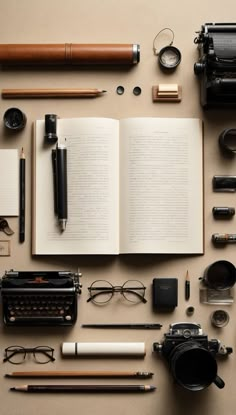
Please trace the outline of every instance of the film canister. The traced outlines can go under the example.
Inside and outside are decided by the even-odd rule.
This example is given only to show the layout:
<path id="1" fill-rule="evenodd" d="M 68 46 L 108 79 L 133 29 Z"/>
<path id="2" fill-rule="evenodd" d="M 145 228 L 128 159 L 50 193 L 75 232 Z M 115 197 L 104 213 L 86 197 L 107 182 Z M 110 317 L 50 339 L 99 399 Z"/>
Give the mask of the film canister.
<path id="1" fill-rule="evenodd" d="M 232 218 L 235 214 L 235 208 L 231 207 L 213 207 L 212 211 L 214 218 L 221 219 L 225 219 Z"/>

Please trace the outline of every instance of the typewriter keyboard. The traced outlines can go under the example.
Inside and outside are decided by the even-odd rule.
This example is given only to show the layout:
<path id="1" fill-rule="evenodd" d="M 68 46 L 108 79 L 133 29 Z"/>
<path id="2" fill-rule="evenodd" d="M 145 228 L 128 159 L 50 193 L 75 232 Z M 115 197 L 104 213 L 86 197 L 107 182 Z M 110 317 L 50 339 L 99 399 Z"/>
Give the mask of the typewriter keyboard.
<path id="1" fill-rule="evenodd" d="M 55 323 L 61 324 L 64 321 L 69 323 L 73 319 L 74 309 L 74 296 L 52 295 L 45 296 L 39 295 L 28 295 L 10 296 L 5 297 L 5 318 L 11 323 L 30 322 L 36 321 L 44 323 L 51 320 L 55 320 Z"/>

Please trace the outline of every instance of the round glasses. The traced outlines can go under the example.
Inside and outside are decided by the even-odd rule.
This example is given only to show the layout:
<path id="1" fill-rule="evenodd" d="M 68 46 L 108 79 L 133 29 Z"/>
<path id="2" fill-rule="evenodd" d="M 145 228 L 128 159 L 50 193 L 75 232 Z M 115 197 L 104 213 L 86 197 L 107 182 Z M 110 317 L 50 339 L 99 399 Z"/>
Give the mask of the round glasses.
<path id="1" fill-rule="evenodd" d="M 27 348 L 20 346 L 15 345 L 9 347 L 5 349 L 5 359 L 4 357 L 3 362 L 7 361 L 13 364 L 20 364 L 24 362 L 27 353 L 32 353 L 33 356 L 35 361 L 40 364 L 45 364 L 51 361 L 54 361 L 55 359 L 53 356 L 54 349 L 48 346 L 40 346 L 33 348 Z"/>
<path id="2" fill-rule="evenodd" d="M 88 289 L 90 294 L 90 296 L 87 301 L 87 303 L 91 301 L 97 304 L 104 304 L 110 301 L 115 293 L 117 292 L 121 293 L 124 298 L 128 301 L 132 303 L 137 303 L 141 302 L 145 303 L 148 301 L 144 297 L 146 288 L 143 283 L 137 280 L 129 280 L 125 282 L 122 286 L 113 286 L 109 281 L 103 280 L 95 280 Z"/>

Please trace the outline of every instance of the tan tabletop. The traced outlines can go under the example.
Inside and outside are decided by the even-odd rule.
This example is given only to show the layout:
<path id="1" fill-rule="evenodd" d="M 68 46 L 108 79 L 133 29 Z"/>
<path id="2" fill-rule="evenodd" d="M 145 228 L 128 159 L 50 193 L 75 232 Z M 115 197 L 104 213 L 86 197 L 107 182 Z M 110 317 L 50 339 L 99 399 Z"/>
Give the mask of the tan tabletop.
<path id="1" fill-rule="evenodd" d="M 236 232 L 235 219 L 228 223 L 213 220 L 211 211 L 213 206 L 235 206 L 235 194 L 217 194 L 212 192 L 212 177 L 216 174 L 235 174 L 235 161 L 225 159 L 219 151 L 218 136 L 224 128 L 235 128 L 235 110 L 217 110 L 203 111 L 200 105 L 198 81 L 193 72 L 193 66 L 198 58 L 197 48 L 194 43 L 195 33 L 206 22 L 226 22 L 234 19 L 236 8 L 234 0 L 198 2 L 183 0 L 177 2 L 133 0 L 67 0 L 40 0 L 8 0 L 0 4 L 0 43 L 139 43 L 141 48 L 141 59 L 139 64 L 129 69 L 118 69 L 38 68 L 10 68 L 1 70 L 1 88 L 98 88 L 108 91 L 102 97 L 91 99 L 1 99 L 1 118 L 7 108 L 15 106 L 21 108 L 27 117 L 27 125 L 20 133 L 8 134 L 1 122 L 0 148 L 24 148 L 27 162 L 26 217 L 26 240 L 22 245 L 18 241 L 18 218 L 8 218 L 15 234 L 7 238 L 1 233 L 0 239 L 10 239 L 11 256 L 0 258 L 1 275 L 7 270 L 58 270 L 62 269 L 81 270 L 83 287 L 79 302 L 78 321 L 71 329 L 59 328 L 6 328 L 0 325 L 0 353 L 2 357 L 5 347 L 16 344 L 30 347 L 45 344 L 55 348 L 56 361 L 45 366 L 44 370 L 125 370 L 150 371 L 154 373 L 153 379 L 143 381 L 137 380 L 64 380 L 65 383 L 113 383 L 152 384 L 157 387 L 156 392 L 143 394 L 102 394 L 40 395 L 9 392 L 10 387 L 28 383 L 52 383 L 51 380 L 5 379 L 3 374 L 17 370 L 42 370 L 30 359 L 17 368 L 8 363 L 1 364 L 0 389 L 1 415 L 83 414 L 164 415 L 196 414 L 233 415 L 235 411 L 235 354 L 218 361 L 219 375 L 224 379 L 226 386 L 222 391 L 214 385 L 199 393 L 189 393 L 175 385 L 162 358 L 151 351 L 153 343 L 162 339 L 171 323 L 186 321 L 200 323 L 205 333 L 211 338 L 217 338 L 227 346 L 235 347 L 235 305 L 222 307 L 230 314 L 230 322 L 226 327 L 218 330 L 213 328 L 210 321 L 210 315 L 218 306 L 200 304 L 199 298 L 199 279 L 209 264 L 220 259 L 235 262 L 235 245 L 228 245 L 224 250 L 212 247 L 211 236 L 214 232 Z M 205 194 L 205 254 L 201 256 L 138 255 L 128 256 L 59 256 L 31 257 L 31 250 L 31 150 L 32 122 L 37 119 L 43 119 L 46 113 L 54 113 L 63 118 L 86 116 L 121 118 L 141 116 L 199 118 L 204 120 L 205 134 L 204 141 L 205 151 L 204 172 Z M 62 342 L 88 342 L 115 341 L 146 342 L 146 357 L 142 359 L 95 359 L 63 360 L 60 351 Z M 120 285 L 128 279 L 140 279 L 147 287 L 147 304 L 130 307 L 120 301 L 118 295 L 106 307 L 99 307 L 87 302 L 87 288 L 95 279 L 107 279 L 115 285 Z M 172 314 L 153 313 L 151 303 L 151 285 L 153 278 L 158 276 L 179 278 L 179 305 Z M 167 26 L 175 32 L 174 44 L 182 52 L 182 60 L 177 70 L 169 75 L 162 73 L 153 52 L 153 40 L 157 33 Z M 96 330 L 81 328 L 81 323 L 101 323 L 158 322 L 163 324 L 162 330 Z M 151 87 L 160 83 L 174 83 L 182 86 L 182 101 L 178 103 L 152 103 Z M 184 297 L 184 281 L 187 269 L 191 279 L 191 297 L 187 303 Z M 186 316 L 186 309 L 191 304 L 196 310 L 192 317 Z M 120 84 L 126 89 L 122 96 L 117 95 L 116 89 Z M 142 90 L 141 95 L 135 96 L 132 89 L 138 85 Z M 64 383 L 57 378 L 56 383 Z"/>

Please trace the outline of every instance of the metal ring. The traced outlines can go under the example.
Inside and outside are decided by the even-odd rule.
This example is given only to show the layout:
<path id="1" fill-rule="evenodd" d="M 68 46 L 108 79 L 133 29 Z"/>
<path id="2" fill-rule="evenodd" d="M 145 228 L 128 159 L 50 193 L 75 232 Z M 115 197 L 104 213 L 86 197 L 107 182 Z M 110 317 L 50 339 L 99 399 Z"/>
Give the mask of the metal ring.
<path id="1" fill-rule="evenodd" d="M 133 94 L 136 96 L 140 95 L 142 91 L 140 87 L 138 86 L 137 86 L 133 88 Z"/>
<path id="2" fill-rule="evenodd" d="M 188 316 L 192 316 L 193 315 L 195 310 L 193 306 L 189 306 L 188 308 L 187 306 L 186 313 Z"/>
<path id="3" fill-rule="evenodd" d="M 153 41 L 153 51 L 155 55 L 158 55 L 159 54 L 158 50 L 155 46 L 155 43 L 157 38 L 163 31 L 168 30 L 171 32 L 172 36 L 172 41 L 166 46 L 171 46 L 173 44 L 174 40 L 174 34 L 173 30 L 167 27 L 168 28 L 165 28 L 159 31 L 155 37 Z"/>
<path id="4" fill-rule="evenodd" d="M 230 129 L 226 129 L 220 134 L 219 139 L 219 144 L 222 151 L 228 154 L 232 155 L 236 153 L 236 129 L 232 128 Z"/>
<path id="5" fill-rule="evenodd" d="M 117 85 L 116 92 L 118 95 L 123 95 L 125 90 L 123 86 L 119 85 L 118 87 Z"/>

